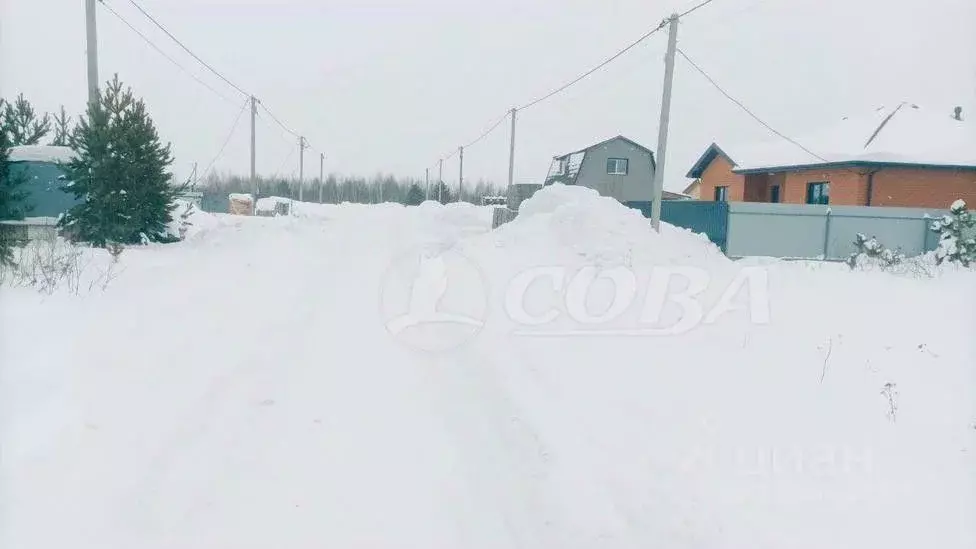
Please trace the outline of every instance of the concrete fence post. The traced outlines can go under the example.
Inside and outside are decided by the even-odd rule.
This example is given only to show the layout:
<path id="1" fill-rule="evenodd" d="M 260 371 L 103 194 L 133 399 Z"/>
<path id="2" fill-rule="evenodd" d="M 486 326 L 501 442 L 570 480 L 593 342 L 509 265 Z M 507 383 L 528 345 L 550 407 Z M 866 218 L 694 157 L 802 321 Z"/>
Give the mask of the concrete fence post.
<path id="1" fill-rule="evenodd" d="M 831 223 L 831 209 L 828 207 L 826 211 L 825 226 L 824 234 L 823 251 L 823 260 L 828 260 L 828 253 L 830 233 Z"/>

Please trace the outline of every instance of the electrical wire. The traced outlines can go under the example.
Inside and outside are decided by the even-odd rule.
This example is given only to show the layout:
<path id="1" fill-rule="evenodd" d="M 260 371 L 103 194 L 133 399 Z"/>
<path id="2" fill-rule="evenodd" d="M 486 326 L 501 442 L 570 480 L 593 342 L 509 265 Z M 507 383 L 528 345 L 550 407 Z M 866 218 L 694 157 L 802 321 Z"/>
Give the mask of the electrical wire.
<path id="1" fill-rule="evenodd" d="M 774 134 L 783 139 L 796 146 L 812 156 L 824 162 L 828 162 L 825 158 L 813 152 L 796 141 L 778 131 L 760 118 L 741 102 L 733 97 L 727 92 L 710 76 L 684 52 L 679 47 L 677 51 L 691 66 L 703 76 L 723 95 L 756 121 Z"/>
<path id="2" fill-rule="evenodd" d="M 287 163 L 294 155 L 294 148 L 292 148 L 282 162 L 271 178 L 272 182 L 277 179 L 282 170 Z M 294 175 L 294 169 L 292 173 Z"/>
<path id="3" fill-rule="evenodd" d="M 715 0 L 706 0 L 681 13 L 677 15 L 680 20 L 680 18 L 690 14 L 699 9 L 709 4 Z"/>
<path id="4" fill-rule="evenodd" d="M 105 0 L 99 0 L 102 6 L 110 13 L 117 18 L 142 39 L 157 52 L 180 70 L 221 99 L 231 104 L 236 105 L 236 101 L 230 99 L 218 91 L 182 65 L 158 46 L 150 39 L 110 6 L 103 1 Z"/>
<path id="5" fill-rule="evenodd" d="M 270 130 L 272 134 L 284 143 L 290 146 L 294 146 L 295 143 L 290 140 L 284 136 L 282 132 L 278 131 L 277 127 L 273 125 L 259 112 L 258 112 L 256 117 Z"/>
<path id="6" fill-rule="evenodd" d="M 244 112 L 248 105 L 248 101 L 245 101 L 237 115 L 228 134 L 218 152 L 208 165 L 204 172 L 203 179 L 205 179 L 217 161 L 222 155 L 235 132 Z"/>
<path id="7" fill-rule="evenodd" d="M 230 86 L 242 94 L 249 97 L 250 94 L 237 85 L 232 82 L 209 64 L 204 61 L 178 39 L 151 15 L 139 4 L 134 0 L 129 0 L 130 3 L 178 45 L 185 51 L 211 72 Z M 103 4 L 105 0 L 100 0 Z"/>
<path id="8" fill-rule="evenodd" d="M 274 122 L 278 125 L 286 132 L 290 134 L 295 137 L 301 137 L 299 134 L 289 128 L 284 124 L 268 109 L 264 103 L 259 101 L 260 105 Z"/>
<path id="9" fill-rule="evenodd" d="M 664 19 L 659 25 L 642 36 L 599 64 L 576 78 L 557 88 L 545 95 L 527 103 L 517 108 L 517 110 L 524 110 L 532 107 L 558 94 L 589 76 L 604 67 L 635 47 L 651 36 L 665 27 L 668 19 Z"/>
<path id="10" fill-rule="evenodd" d="M 464 148 L 468 148 L 476 144 L 485 138 L 491 133 L 508 117 L 510 113 L 506 113 L 477 138 L 468 144 L 464 145 Z"/>

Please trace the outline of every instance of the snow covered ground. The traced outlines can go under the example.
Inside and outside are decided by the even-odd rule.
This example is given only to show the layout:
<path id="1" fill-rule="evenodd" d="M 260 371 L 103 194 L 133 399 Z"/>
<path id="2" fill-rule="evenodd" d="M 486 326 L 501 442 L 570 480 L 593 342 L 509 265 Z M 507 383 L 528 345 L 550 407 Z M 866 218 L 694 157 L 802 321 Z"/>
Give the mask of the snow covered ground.
<path id="1" fill-rule="evenodd" d="M 524 203 L 518 220 L 490 232 L 490 210 L 471 206 L 321 206 L 298 203 L 292 217 L 258 218 L 197 214 L 185 243 L 127 250 L 109 278 L 107 255 L 87 251 L 81 291 L 43 295 L 25 288 L 0 288 L 0 548 L 22 549 L 390 547 L 541 548 L 976 548 L 976 274 L 943 269 L 930 278 L 765 260 L 730 261 L 695 235 L 670 227 L 657 236 L 637 213 L 583 189 L 555 186 Z"/>

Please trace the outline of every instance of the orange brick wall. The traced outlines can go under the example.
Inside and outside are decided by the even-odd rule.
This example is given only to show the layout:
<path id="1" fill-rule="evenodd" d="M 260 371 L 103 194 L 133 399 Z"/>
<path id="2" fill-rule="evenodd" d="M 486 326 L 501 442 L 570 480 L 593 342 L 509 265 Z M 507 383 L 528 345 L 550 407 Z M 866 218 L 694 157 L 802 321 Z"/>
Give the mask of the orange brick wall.
<path id="1" fill-rule="evenodd" d="M 713 200 L 715 186 L 729 186 L 728 201 L 769 201 L 769 187 L 777 184 L 781 186 L 780 195 L 782 203 L 805 204 L 808 183 L 823 181 L 829 182 L 830 205 L 868 205 L 868 168 L 847 168 L 813 169 L 763 174 L 740 175 L 732 172 L 733 165 L 721 157 L 716 157 L 701 175 L 701 200 Z M 925 169 L 921 168 L 882 168 L 873 175 L 873 189 L 872 206 L 895 206 L 945 209 L 955 200 L 961 198 L 971 205 L 976 205 L 976 170 Z"/>
<path id="2" fill-rule="evenodd" d="M 731 172 L 734 166 L 722 156 L 717 156 L 702 173 L 700 188 L 700 200 L 713 200 L 716 186 L 728 186 L 728 201 L 742 201 L 744 197 L 744 176 Z"/>
<path id="3" fill-rule="evenodd" d="M 898 169 L 893 168 L 882 170 L 875 174 L 873 180 L 873 195 L 872 206 L 901 206 L 945 209 L 956 199 L 962 199 L 972 206 L 976 206 L 976 171 L 950 170 Z"/>
<path id="4" fill-rule="evenodd" d="M 829 183 L 830 204 L 841 205 L 865 205 L 867 195 L 866 186 L 866 177 L 852 169 L 839 169 L 821 170 L 805 170 L 785 173 L 781 196 L 784 203 L 805 204 L 808 183 L 824 181 Z"/>

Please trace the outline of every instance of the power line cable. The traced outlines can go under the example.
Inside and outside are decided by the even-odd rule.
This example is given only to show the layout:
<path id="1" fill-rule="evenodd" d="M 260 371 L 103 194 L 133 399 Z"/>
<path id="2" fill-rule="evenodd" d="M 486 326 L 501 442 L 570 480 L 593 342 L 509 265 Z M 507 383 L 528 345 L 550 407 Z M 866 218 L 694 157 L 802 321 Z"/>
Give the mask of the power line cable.
<path id="1" fill-rule="evenodd" d="M 278 139 L 290 146 L 295 145 L 292 141 L 285 137 L 283 133 L 279 131 L 277 127 L 267 120 L 265 118 L 259 111 L 256 116 Z"/>
<path id="2" fill-rule="evenodd" d="M 259 101 L 259 104 L 265 111 L 274 122 L 278 125 L 286 132 L 296 137 L 302 137 L 298 133 L 294 131 L 289 128 L 284 124 L 268 109 L 264 103 Z"/>
<path id="3" fill-rule="evenodd" d="M 271 179 L 273 180 L 277 178 L 281 172 L 281 171 L 287 163 L 294 155 L 294 148 L 291 148 L 286 156 L 274 173 Z"/>
<path id="4" fill-rule="evenodd" d="M 230 99 L 215 89 L 186 68 L 164 51 L 114 9 L 102 0 L 99 0 L 101 4 L 106 10 L 117 18 L 142 39 L 157 52 L 180 70 L 220 98 L 228 103 L 236 105 L 236 102 Z"/>
<path id="5" fill-rule="evenodd" d="M 703 76 L 723 95 L 756 121 L 763 126 L 776 135 L 801 149 L 816 158 L 824 162 L 828 162 L 823 156 L 818 155 L 791 138 L 778 131 L 760 118 L 741 102 L 733 97 L 727 92 L 710 76 L 699 66 L 684 52 L 679 47 L 677 51 L 687 62 Z"/>
<path id="6" fill-rule="evenodd" d="M 139 4 L 134 0 L 129 0 L 130 3 L 146 17 L 157 27 L 161 30 L 185 51 L 211 72 L 230 86 L 242 94 L 249 97 L 250 94 L 237 85 L 232 82 L 209 64 L 204 61 L 171 33 Z M 103 4 L 105 0 L 100 0 Z"/>
<path id="7" fill-rule="evenodd" d="M 208 165 L 204 172 L 203 178 L 205 179 L 217 161 L 222 155 L 234 134 L 239 123 L 248 105 L 248 101 L 245 101 L 237 115 L 228 134 L 218 152 Z"/>
<path id="8" fill-rule="evenodd" d="M 682 13 L 678 14 L 678 18 L 680 18 L 690 14 L 699 9 L 709 4 L 715 0 L 705 0 L 698 4 Z"/>
<path id="9" fill-rule="evenodd" d="M 509 115 L 509 113 L 506 113 L 477 138 L 468 144 L 464 145 L 464 148 L 468 148 L 476 144 L 485 138 L 497 128 Z"/>
<path id="10" fill-rule="evenodd" d="M 524 110 L 532 107 L 554 96 L 589 76 L 615 60 L 638 45 L 651 36 L 665 27 L 668 19 L 664 19 L 657 27 L 649 31 L 633 42 L 596 66 L 567 83 L 557 88 L 545 95 L 527 103 L 517 108 L 517 110 Z"/>

